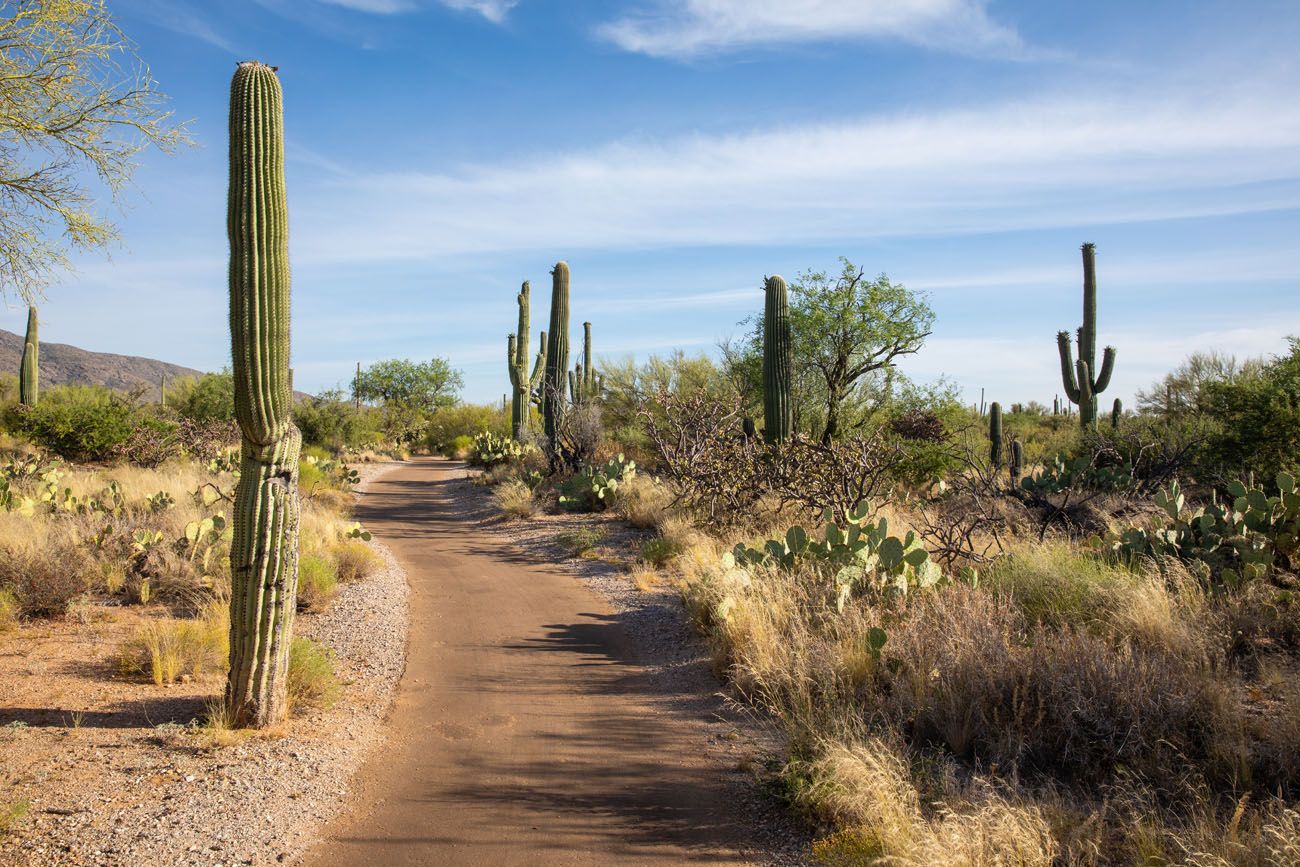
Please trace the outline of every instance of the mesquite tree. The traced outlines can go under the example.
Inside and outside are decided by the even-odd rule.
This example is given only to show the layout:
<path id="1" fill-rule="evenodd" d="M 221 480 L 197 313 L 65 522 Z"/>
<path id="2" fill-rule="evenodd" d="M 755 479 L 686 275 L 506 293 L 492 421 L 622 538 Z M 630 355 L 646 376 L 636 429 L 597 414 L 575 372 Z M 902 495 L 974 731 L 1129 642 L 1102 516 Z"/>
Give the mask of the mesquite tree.
<path id="1" fill-rule="evenodd" d="M 235 497 L 231 550 L 230 667 L 226 691 L 226 710 L 232 726 L 267 728 L 286 717 L 288 663 L 297 592 L 299 511 L 298 466 L 302 437 L 291 419 L 290 328 L 290 273 L 288 257 L 287 205 L 283 166 L 282 94 L 275 67 L 255 62 L 240 63 L 232 81 L 229 118 L 230 152 L 228 207 L 230 310 L 235 414 L 242 436 L 241 473 Z"/>

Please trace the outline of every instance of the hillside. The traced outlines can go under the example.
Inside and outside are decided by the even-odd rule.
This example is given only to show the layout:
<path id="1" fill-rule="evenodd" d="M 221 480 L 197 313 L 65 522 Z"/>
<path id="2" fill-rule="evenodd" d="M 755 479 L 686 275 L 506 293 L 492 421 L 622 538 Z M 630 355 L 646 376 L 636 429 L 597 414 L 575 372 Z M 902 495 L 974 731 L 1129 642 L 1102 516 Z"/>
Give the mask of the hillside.
<path id="1" fill-rule="evenodd" d="M 95 384 L 126 391 L 144 388 L 143 399 L 156 401 L 159 396 L 159 384 L 164 373 L 169 381 L 182 377 L 203 375 L 201 371 L 149 358 L 88 351 L 71 345 L 42 341 L 40 345 L 40 373 L 42 385 L 79 384 Z M 20 335 L 0 329 L 0 371 L 17 373 L 21 360 L 23 339 Z"/>

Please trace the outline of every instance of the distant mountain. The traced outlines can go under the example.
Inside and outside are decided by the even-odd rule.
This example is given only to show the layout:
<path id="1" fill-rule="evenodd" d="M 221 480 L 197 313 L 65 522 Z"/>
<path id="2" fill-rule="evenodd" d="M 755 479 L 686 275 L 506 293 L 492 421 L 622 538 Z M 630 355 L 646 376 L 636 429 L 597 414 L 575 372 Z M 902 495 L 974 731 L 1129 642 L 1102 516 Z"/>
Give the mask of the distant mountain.
<path id="1" fill-rule="evenodd" d="M 70 345 L 40 341 L 40 385 L 85 384 L 101 385 L 128 392 L 142 387 L 144 401 L 158 401 L 161 379 L 165 375 L 168 381 L 183 377 L 196 377 L 204 375 L 202 371 L 147 358 L 89 351 Z M 17 374 L 20 366 L 24 340 L 22 336 L 0 329 L 0 371 Z"/>

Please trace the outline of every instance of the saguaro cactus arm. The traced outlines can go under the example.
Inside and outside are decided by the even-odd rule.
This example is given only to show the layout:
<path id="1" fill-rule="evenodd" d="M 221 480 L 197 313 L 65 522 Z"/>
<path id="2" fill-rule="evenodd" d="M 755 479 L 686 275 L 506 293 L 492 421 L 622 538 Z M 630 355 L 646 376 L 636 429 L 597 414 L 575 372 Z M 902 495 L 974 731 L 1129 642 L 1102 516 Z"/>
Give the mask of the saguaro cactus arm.
<path id="1" fill-rule="evenodd" d="M 1106 390 L 1110 383 L 1116 356 L 1116 352 L 1115 348 L 1111 346 L 1104 347 L 1102 365 L 1094 381 L 1092 389 L 1095 395 Z"/>
<path id="2" fill-rule="evenodd" d="M 1076 371 L 1072 351 L 1070 336 L 1067 331 L 1060 331 L 1057 336 L 1058 352 L 1060 360 L 1063 386 L 1067 397 L 1071 402 L 1078 403 L 1080 399 L 1080 388 L 1075 376 Z"/>
<path id="3" fill-rule="evenodd" d="M 1003 421 L 1001 404 L 995 401 L 990 404 L 989 414 L 990 460 L 992 467 L 1001 469 L 1004 461 L 1003 444 Z"/>
<path id="4" fill-rule="evenodd" d="M 241 476 L 236 490 L 231 550 L 230 667 L 226 691 L 226 711 L 233 726 L 267 727 L 286 716 L 288 661 L 297 591 L 299 502 L 297 488 L 301 436 L 291 420 L 291 372 L 289 366 L 290 273 L 288 259 L 287 199 L 283 171 L 282 96 L 275 68 L 254 62 L 240 63 L 232 81 L 230 107 L 230 166 L 228 212 L 230 308 L 235 414 L 242 438 Z"/>
<path id="5" fill-rule="evenodd" d="M 532 389 L 536 389 L 542 378 L 545 372 L 547 353 L 547 331 L 541 331 L 539 341 L 539 348 L 529 382 Z"/>

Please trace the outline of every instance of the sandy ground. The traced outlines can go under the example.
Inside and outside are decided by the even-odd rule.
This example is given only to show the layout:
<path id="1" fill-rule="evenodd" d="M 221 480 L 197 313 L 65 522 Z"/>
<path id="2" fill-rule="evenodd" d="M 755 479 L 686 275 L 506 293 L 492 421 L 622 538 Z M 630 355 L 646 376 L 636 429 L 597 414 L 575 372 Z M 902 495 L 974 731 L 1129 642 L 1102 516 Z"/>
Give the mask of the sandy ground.
<path id="1" fill-rule="evenodd" d="M 379 544 L 385 566 L 363 582 L 345 585 L 325 613 L 300 615 L 297 631 L 335 650 L 337 671 L 345 685 L 342 700 L 332 708 L 295 719 L 270 737 L 246 737 L 229 746 L 216 746 L 197 724 L 223 687 L 221 681 L 159 686 L 118 675 L 113 664 L 114 651 L 145 617 L 160 614 L 147 609 L 95 607 L 83 609 L 84 618 L 32 624 L 0 637 L 0 807 L 25 798 L 31 811 L 12 834 L 0 839 L 0 865 L 206 865 L 273 864 L 290 860 L 317 837 L 317 829 L 351 799 L 348 781 L 370 750 L 383 739 L 382 720 L 403 670 L 407 619 L 407 584 L 391 554 Z M 392 468 L 392 464 L 363 466 L 363 478 L 371 479 Z"/>
<path id="2" fill-rule="evenodd" d="M 749 768 L 766 747 L 720 696 L 702 647 L 689 633 L 680 605 L 634 599 L 626 578 L 607 563 L 561 562 L 543 540 L 549 518 L 530 525 L 539 535 L 533 543 L 488 518 L 485 493 L 467 485 L 461 465 L 426 458 L 379 479 L 358 515 L 392 550 L 409 577 L 412 591 L 408 667 L 392 711 L 390 739 L 358 775 L 355 808 L 332 825 L 328 836 L 305 860 L 315 867 L 358 864 L 527 865 L 773 864 L 800 863 L 803 840 L 755 795 Z"/>

